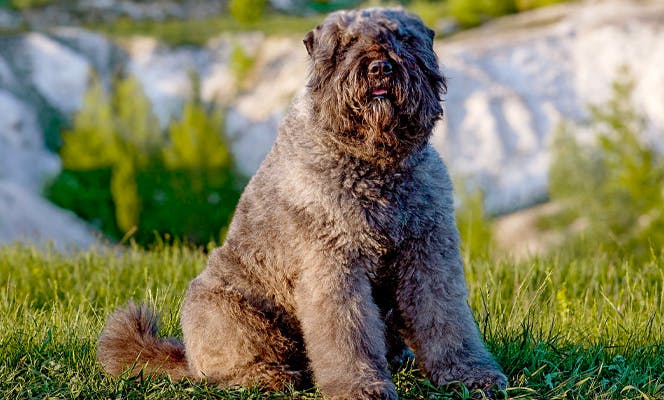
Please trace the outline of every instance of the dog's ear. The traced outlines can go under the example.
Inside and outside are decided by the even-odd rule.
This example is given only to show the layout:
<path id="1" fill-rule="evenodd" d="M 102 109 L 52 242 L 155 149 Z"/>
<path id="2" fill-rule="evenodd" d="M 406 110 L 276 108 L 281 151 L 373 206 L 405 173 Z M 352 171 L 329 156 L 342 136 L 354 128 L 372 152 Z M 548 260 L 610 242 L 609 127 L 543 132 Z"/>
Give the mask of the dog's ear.
<path id="1" fill-rule="evenodd" d="M 425 29 L 429 38 L 433 41 L 433 40 L 435 37 L 436 32 L 433 30 L 427 27 L 425 27 Z"/>
<path id="2" fill-rule="evenodd" d="M 303 40 L 303 42 L 305 46 L 310 57 L 313 57 L 314 41 L 314 31 L 309 31 L 305 36 Z"/>

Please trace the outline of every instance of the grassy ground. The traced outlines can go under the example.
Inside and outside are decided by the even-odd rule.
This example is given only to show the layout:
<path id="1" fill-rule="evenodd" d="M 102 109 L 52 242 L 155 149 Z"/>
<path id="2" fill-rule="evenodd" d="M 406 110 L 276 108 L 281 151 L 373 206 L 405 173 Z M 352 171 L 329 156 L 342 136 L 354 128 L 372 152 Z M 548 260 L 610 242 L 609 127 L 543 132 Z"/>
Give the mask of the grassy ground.
<path id="1" fill-rule="evenodd" d="M 303 35 L 317 25 L 324 17 L 323 15 L 305 17 L 274 14 L 263 17 L 259 22 L 248 24 L 241 24 L 227 15 L 210 17 L 203 19 L 152 21 L 139 21 L 123 18 L 104 24 L 87 27 L 119 38 L 130 37 L 136 35 L 150 36 L 172 45 L 202 45 L 210 39 L 224 32 L 238 32 L 249 31 L 262 32 L 268 35 Z"/>
<path id="2" fill-rule="evenodd" d="M 664 320 L 661 312 L 664 301 L 664 257 L 641 265 L 628 262 L 615 263 L 597 256 L 572 260 L 562 256 L 519 263 L 479 261 L 468 263 L 467 269 L 472 305 L 486 340 L 510 379 L 511 386 L 503 396 L 511 398 L 554 399 L 664 399 Z M 64 256 L 52 251 L 39 251 L 31 247 L 12 246 L 0 248 L 0 399 L 52 398 L 179 399 L 216 398 L 224 399 L 299 398 L 321 398 L 315 391 L 305 392 L 264 393 L 254 388 L 225 390 L 199 383 L 185 382 L 175 384 L 166 379 L 122 378 L 118 380 L 106 377 L 95 360 L 96 338 L 109 312 L 131 298 L 154 303 L 162 315 L 163 334 L 179 336 L 178 318 L 181 299 L 188 281 L 204 267 L 205 257 L 202 252 L 179 247 L 164 247 L 149 251 L 132 249 L 121 251 L 97 250 Z M 401 399 L 434 399 L 463 398 L 469 395 L 460 387 L 434 388 L 413 368 L 405 368 L 394 377 Z"/>
<path id="3" fill-rule="evenodd" d="M 154 37 L 165 43 L 172 45 L 203 45 L 210 39 L 224 32 L 261 32 L 268 35 L 302 36 L 321 22 L 326 17 L 326 13 L 303 16 L 274 13 L 265 14 L 259 21 L 248 23 L 240 23 L 227 14 L 211 16 L 203 19 L 190 19 L 186 20 L 174 19 L 159 21 L 147 20 L 139 21 L 128 18 L 120 18 L 110 22 L 88 26 L 89 29 L 96 30 L 117 38 L 124 38 L 138 35 Z M 409 11 L 414 12 L 421 16 L 427 25 L 434 26 L 441 18 L 449 17 L 445 4 L 419 1 L 413 3 L 408 7 Z"/>

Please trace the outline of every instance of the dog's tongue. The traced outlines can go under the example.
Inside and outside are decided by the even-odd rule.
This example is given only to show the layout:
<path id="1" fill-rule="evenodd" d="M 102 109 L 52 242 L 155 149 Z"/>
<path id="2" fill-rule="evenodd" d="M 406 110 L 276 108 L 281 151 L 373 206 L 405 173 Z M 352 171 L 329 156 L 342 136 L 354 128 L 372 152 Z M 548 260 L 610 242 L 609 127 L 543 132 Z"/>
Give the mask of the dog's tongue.
<path id="1" fill-rule="evenodd" d="M 378 89 L 374 89 L 372 93 L 372 95 L 377 96 L 382 96 L 387 94 L 387 90 L 382 88 Z"/>

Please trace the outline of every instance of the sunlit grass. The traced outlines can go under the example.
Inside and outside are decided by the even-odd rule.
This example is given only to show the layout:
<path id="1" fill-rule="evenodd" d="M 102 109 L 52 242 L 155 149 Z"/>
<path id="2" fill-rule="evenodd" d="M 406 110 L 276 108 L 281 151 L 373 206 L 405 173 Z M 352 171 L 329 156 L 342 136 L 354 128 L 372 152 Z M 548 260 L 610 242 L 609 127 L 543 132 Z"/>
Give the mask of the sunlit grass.
<path id="1" fill-rule="evenodd" d="M 182 20 L 176 19 L 161 21 L 139 21 L 126 18 L 121 18 L 101 25 L 89 26 L 88 28 L 106 33 L 114 37 L 123 38 L 139 35 L 154 37 L 166 43 L 173 45 L 203 45 L 211 38 L 226 32 L 243 32 L 248 31 L 261 32 L 267 35 L 303 35 L 317 25 L 323 19 L 325 15 L 317 15 L 304 17 L 279 14 L 271 14 L 265 16 L 258 22 L 247 24 L 239 23 L 228 15 L 214 16 L 207 18 Z"/>
<path id="2" fill-rule="evenodd" d="M 511 386 L 505 395 L 511 398 L 562 399 L 664 399 L 664 323 L 661 312 L 664 301 L 664 259 L 655 257 L 648 263 L 612 262 L 599 255 L 578 259 L 560 256 L 517 263 L 484 261 L 469 261 L 466 269 L 471 293 L 470 301 L 487 342 L 510 379 Z M 96 339 L 109 312 L 131 298 L 155 304 L 162 318 L 162 334 L 180 336 L 179 313 L 182 297 L 188 283 L 205 265 L 204 251 L 178 246 L 162 246 L 149 251 L 137 249 L 101 249 L 65 255 L 24 246 L 0 247 L 0 398 L 85 398 L 162 399 L 220 398 L 227 399 L 294 398 L 321 398 L 317 391 L 301 392 L 266 393 L 254 388 L 223 389 L 196 382 L 173 383 L 166 379 L 129 378 L 113 379 L 104 374 L 95 360 Z M 471 395 L 461 387 L 434 388 L 416 369 L 405 368 L 393 377 L 402 399 L 430 399 L 462 398 Z"/>

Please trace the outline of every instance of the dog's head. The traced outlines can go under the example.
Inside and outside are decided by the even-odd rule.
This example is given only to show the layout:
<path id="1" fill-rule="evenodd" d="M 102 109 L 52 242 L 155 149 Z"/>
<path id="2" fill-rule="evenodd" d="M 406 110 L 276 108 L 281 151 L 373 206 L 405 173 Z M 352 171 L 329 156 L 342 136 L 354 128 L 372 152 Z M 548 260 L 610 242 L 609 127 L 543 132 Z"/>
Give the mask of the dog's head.
<path id="1" fill-rule="evenodd" d="M 310 77 L 308 86 L 319 122 L 343 148 L 363 158 L 401 158 L 426 141 L 442 112 L 440 95 L 445 91 L 445 80 L 439 70 L 437 59 L 432 47 L 434 32 L 425 26 L 419 17 L 399 9 L 374 8 L 357 11 L 341 11 L 330 14 L 319 26 L 305 36 L 304 43 L 312 61 Z"/>

